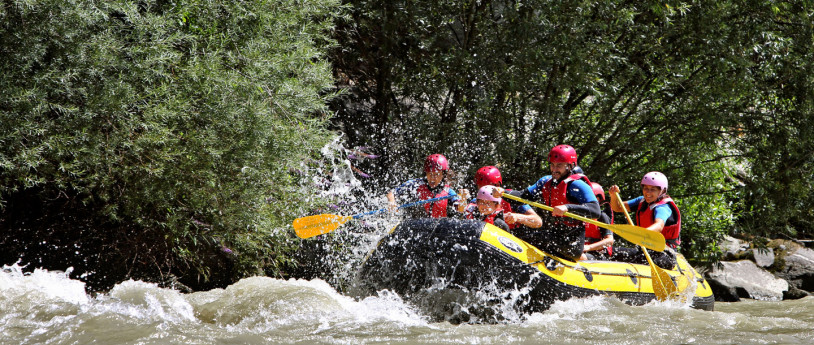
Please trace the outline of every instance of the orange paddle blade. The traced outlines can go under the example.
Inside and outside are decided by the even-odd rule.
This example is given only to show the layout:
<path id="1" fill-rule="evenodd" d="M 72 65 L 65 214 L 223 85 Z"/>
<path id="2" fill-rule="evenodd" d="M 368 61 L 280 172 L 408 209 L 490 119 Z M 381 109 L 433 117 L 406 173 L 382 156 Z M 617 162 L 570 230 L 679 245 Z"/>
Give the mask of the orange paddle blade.
<path id="1" fill-rule="evenodd" d="M 293 226 L 297 236 L 304 239 L 316 236 L 330 232 L 336 229 L 354 217 L 328 214 L 319 214 L 321 215 L 316 215 L 298 218 L 293 221 Z"/>

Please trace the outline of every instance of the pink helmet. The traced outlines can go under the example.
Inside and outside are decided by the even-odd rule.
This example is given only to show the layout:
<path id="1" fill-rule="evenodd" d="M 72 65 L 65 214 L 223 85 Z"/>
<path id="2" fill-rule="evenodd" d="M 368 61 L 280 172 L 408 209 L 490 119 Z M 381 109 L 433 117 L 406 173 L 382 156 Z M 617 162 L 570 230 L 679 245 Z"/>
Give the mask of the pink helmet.
<path id="1" fill-rule="evenodd" d="M 448 159 L 442 154 L 432 154 L 425 159 L 424 168 L 425 173 L 432 171 L 445 171 L 449 169 Z"/>
<path id="2" fill-rule="evenodd" d="M 668 186 L 668 182 L 667 177 L 663 174 L 656 171 L 645 174 L 640 183 L 643 185 L 655 186 L 660 187 L 662 193 L 666 192 Z"/>
<path id="3" fill-rule="evenodd" d="M 595 182 L 591 182 L 591 187 L 593 192 L 596 196 L 598 200 L 600 203 L 605 201 L 606 197 L 602 186 L 599 184 Z"/>
<path id="4" fill-rule="evenodd" d="M 494 197 L 492 194 L 495 187 L 491 185 L 486 185 L 482 187 L 478 191 L 477 195 L 477 199 L 496 202 L 501 202 L 502 198 L 498 197 Z"/>
<path id="5" fill-rule="evenodd" d="M 577 154 L 574 148 L 569 145 L 558 145 L 550 150 L 549 155 L 549 162 L 554 163 L 560 163 L 577 164 Z"/>
<path id="6" fill-rule="evenodd" d="M 496 167 L 492 166 L 485 166 L 477 170 L 474 177 L 474 181 L 476 186 L 480 188 L 486 185 L 502 186 L 502 179 L 500 171 Z"/>

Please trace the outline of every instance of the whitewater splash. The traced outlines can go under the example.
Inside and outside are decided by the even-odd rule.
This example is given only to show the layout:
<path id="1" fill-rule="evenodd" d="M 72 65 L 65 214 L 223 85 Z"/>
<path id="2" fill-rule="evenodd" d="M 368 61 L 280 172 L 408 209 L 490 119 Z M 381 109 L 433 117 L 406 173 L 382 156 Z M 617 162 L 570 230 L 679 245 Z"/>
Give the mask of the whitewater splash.
<path id="1" fill-rule="evenodd" d="M 384 291 L 375 296 L 357 300 L 343 295 L 321 280 L 282 280 L 264 277 L 246 278 L 226 288 L 188 294 L 137 281 L 122 282 L 107 293 L 93 296 L 86 294 L 82 282 L 68 278 L 67 273 L 39 270 L 25 274 L 20 266 L 4 266 L 0 273 L 0 343 L 5 344 L 289 344 L 297 343 L 342 344 L 388 343 L 395 344 L 433 343 L 438 344 L 500 344 L 513 343 L 582 344 L 618 342 L 633 344 L 670 343 L 808 343 L 814 336 L 814 298 L 782 302 L 751 301 L 719 305 L 716 312 L 699 311 L 676 303 L 653 302 L 643 306 L 632 307 L 614 298 L 594 297 L 555 302 L 549 310 L 498 324 L 470 324 L 454 325 L 444 322 L 433 322 L 395 294 Z"/>
<path id="2" fill-rule="evenodd" d="M 294 339 L 318 339 L 337 330 L 365 332 L 386 332 L 390 329 L 429 327 L 428 321 L 395 295 L 387 292 L 358 301 L 342 295 L 323 281 L 282 280 L 265 277 L 246 278 L 226 288 L 188 294 L 138 281 L 126 281 L 118 284 L 107 293 L 91 297 L 85 293 L 84 283 L 68 278 L 68 272 L 54 272 L 38 269 L 31 273 L 24 273 L 21 266 L 4 266 L 0 276 L 0 307 L 3 323 L 1 343 L 70 343 L 83 344 L 98 341 L 105 343 L 211 343 L 213 339 L 253 343 L 274 342 L 288 342 Z"/>

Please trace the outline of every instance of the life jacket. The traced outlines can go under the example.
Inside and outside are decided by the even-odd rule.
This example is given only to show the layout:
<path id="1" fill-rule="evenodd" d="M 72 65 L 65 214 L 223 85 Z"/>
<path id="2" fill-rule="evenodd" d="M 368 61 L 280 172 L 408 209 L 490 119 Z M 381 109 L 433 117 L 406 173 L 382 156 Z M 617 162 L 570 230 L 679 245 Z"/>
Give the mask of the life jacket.
<path id="1" fill-rule="evenodd" d="M 482 216 L 479 212 L 477 208 L 477 203 L 469 203 L 465 210 L 465 218 L 468 219 L 474 220 L 476 214 Z M 502 207 L 491 214 L 491 215 L 483 217 L 483 219 L 477 219 L 494 225 L 494 219 L 498 217 L 503 220 L 504 211 Z"/>
<path id="2" fill-rule="evenodd" d="M 502 214 L 509 213 L 513 212 L 510 203 L 505 199 L 501 199 L 501 204 Z M 511 230 L 518 226 L 519 223 L 512 224 L 508 224 L 508 221 L 507 224 Z M 507 189 L 504 191 L 508 192 L 512 191 L 512 189 Z"/>
<path id="3" fill-rule="evenodd" d="M 440 218 L 447 217 L 447 207 L 449 199 L 444 199 L 430 203 L 424 204 L 423 206 L 429 216 L 433 218 Z M 438 194 L 433 194 L 428 184 L 424 183 L 417 188 L 417 194 L 420 200 L 426 200 L 434 198 L 443 197 L 449 195 L 448 189 L 450 185 L 445 185 Z"/>
<path id="4" fill-rule="evenodd" d="M 643 200 L 640 202 L 635 214 L 636 224 L 642 227 L 647 227 L 655 223 L 655 207 L 666 204 L 670 207 L 673 213 L 671 217 L 665 222 L 665 227 L 660 231 L 665 238 L 667 245 L 674 249 L 680 244 L 680 240 L 681 218 L 679 210 L 672 198 L 666 196 L 652 204 L 648 204 Z"/>
<path id="5" fill-rule="evenodd" d="M 601 231 L 599 227 L 593 224 L 586 223 L 585 228 L 585 244 L 590 244 L 598 242 L 603 239 Z M 611 256 L 613 252 L 611 246 L 606 247 L 608 256 Z M 614 224 L 612 215 L 609 219 L 609 224 Z"/>
<path id="6" fill-rule="evenodd" d="M 568 188 L 571 182 L 578 180 L 582 180 L 590 186 L 591 183 L 585 174 L 572 174 L 567 178 L 560 182 L 555 186 L 553 186 L 553 178 L 545 182 L 541 191 L 542 201 L 549 206 L 554 207 L 561 205 L 568 204 L 567 196 Z M 563 218 L 560 222 L 570 226 L 588 225 L 589 224 L 561 216 L 554 216 Z"/>
<path id="7" fill-rule="evenodd" d="M 494 220 L 497 218 L 503 219 L 503 211 L 504 210 L 500 209 L 494 212 L 490 215 L 484 217 L 483 221 L 487 223 L 494 224 Z"/>

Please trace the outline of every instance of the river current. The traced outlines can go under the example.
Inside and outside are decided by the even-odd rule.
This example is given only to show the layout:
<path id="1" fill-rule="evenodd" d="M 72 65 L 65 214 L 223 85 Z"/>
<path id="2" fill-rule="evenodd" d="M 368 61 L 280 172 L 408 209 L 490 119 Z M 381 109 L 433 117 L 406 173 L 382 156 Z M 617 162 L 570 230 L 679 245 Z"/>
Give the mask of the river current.
<path id="1" fill-rule="evenodd" d="M 67 273 L 39 270 L 25 274 L 18 266 L 6 266 L 0 273 L 0 344 L 604 344 L 814 344 L 814 297 L 793 301 L 768 302 L 751 300 L 735 303 L 716 303 L 714 312 L 691 309 L 688 305 L 675 302 L 655 302 L 642 306 L 629 306 L 614 298 L 598 297 L 557 302 L 546 312 L 517 316 L 499 324 L 453 324 L 431 321 L 396 295 L 383 290 L 376 296 L 358 300 L 343 295 L 322 280 L 283 280 L 266 277 L 246 278 L 226 288 L 187 294 L 138 281 L 123 281 L 107 293 L 93 296 L 86 294 L 83 282 L 67 278 Z"/>

